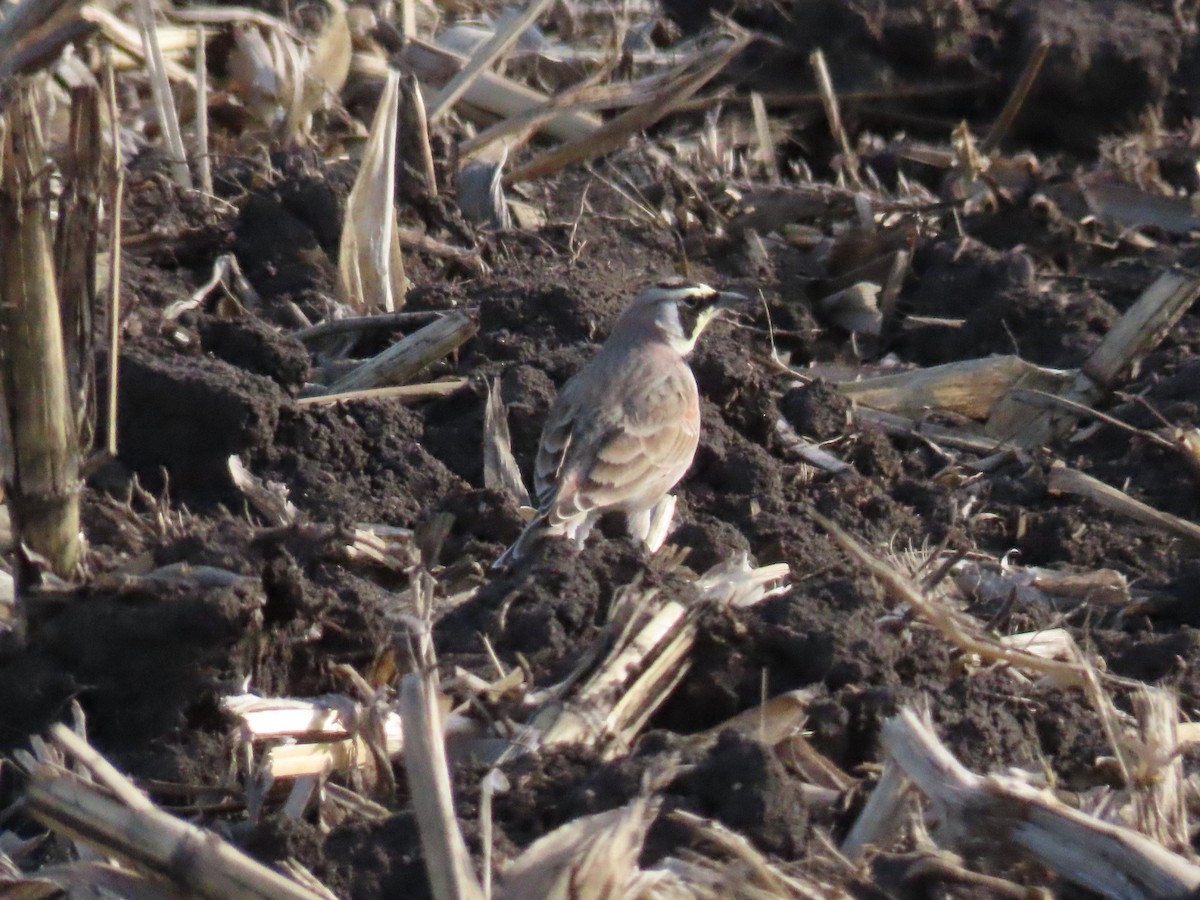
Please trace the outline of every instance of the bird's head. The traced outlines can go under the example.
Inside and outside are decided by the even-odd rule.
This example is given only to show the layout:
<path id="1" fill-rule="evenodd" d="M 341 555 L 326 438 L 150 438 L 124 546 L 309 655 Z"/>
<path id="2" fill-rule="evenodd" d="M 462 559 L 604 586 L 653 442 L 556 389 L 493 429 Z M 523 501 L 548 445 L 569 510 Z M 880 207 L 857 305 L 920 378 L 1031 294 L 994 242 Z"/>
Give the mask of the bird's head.
<path id="1" fill-rule="evenodd" d="M 642 290 L 625 310 L 617 327 L 623 328 L 652 329 L 682 355 L 689 354 L 710 322 L 724 311 L 736 308 L 746 302 L 746 298 L 738 294 L 718 291 L 707 285 L 678 278 L 671 278 L 654 284 Z"/>

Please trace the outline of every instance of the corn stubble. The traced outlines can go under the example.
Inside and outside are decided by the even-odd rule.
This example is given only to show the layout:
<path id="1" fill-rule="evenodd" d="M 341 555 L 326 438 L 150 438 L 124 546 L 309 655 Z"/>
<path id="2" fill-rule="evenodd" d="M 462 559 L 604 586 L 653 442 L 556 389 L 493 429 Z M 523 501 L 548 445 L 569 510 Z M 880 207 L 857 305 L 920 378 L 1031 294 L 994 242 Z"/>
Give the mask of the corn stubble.
<path id="1" fill-rule="evenodd" d="M 93 443 L 96 417 L 94 339 L 99 303 L 96 288 L 96 263 L 102 214 L 100 198 L 106 194 L 111 178 L 101 137 L 99 86 L 90 75 L 71 85 L 70 135 L 53 161 L 42 132 L 44 92 L 34 77 L 10 83 L 7 106 L 0 112 L 0 390 L 3 396 L 3 483 L 17 538 L 24 551 L 17 587 L 27 589 L 32 563 L 68 580 L 76 574 L 82 553 L 79 509 L 81 456 Z M 61 191 L 56 199 L 51 189 L 51 175 L 61 174 Z"/>
<path id="2" fill-rule="evenodd" d="M 78 429 L 71 408 L 51 231 L 50 190 L 46 153 L 31 86 L 27 83 L 19 86 L 0 122 L 0 312 L 0 388 L 3 392 L 7 451 L 3 475 L 6 495 L 19 541 L 60 576 L 71 577 L 80 562 L 80 495 Z"/>

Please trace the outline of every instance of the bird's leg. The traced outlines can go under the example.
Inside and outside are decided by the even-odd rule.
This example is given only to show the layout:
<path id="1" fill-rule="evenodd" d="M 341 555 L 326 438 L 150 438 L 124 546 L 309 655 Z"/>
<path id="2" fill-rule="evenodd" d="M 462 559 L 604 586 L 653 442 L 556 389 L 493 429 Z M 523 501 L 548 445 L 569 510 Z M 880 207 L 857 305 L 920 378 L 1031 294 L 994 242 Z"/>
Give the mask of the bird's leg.
<path id="1" fill-rule="evenodd" d="M 652 554 L 657 552 L 663 545 L 671 529 L 676 503 L 676 497 L 672 494 L 666 494 L 656 505 L 645 511 L 645 529 L 642 533 L 642 539 L 648 551 Z M 634 518 L 630 517 L 631 532 Z"/>
<path id="2" fill-rule="evenodd" d="M 589 535 L 600 516 L 594 513 L 589 513 L 568 521 L 562 533 L 570 540 L 574 542 L 577 548 L 582 549 Z"/>
<path id="3" fill-rule="evenodd" d="M 626 513 L 626 529 L 629 536 L 637 543 L 646 544 L 651 525 L 653 507 Z"/>

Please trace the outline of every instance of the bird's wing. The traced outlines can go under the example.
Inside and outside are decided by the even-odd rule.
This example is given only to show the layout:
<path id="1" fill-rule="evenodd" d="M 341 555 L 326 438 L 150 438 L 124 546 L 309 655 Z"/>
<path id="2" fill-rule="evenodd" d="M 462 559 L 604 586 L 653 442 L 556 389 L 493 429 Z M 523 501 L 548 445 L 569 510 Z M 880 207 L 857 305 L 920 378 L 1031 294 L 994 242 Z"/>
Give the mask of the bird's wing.
<path id="1" fill-rule="evenodd" d="M 591 510 L 619 508 L 632 497 L 643 493 L 653 499 L 669 490 L 684 475 L 693 457 L 699 434 L 699 410 L 694 378 L 683 361 L 665 368 L 633 366 L 625 377 L 604 385 L 607 395 L 602 403 L 596 403 L 568 384 L 547 421 L 536 468 L 536 480 L 541 508 L 555 518 L 569 518 Z"/>

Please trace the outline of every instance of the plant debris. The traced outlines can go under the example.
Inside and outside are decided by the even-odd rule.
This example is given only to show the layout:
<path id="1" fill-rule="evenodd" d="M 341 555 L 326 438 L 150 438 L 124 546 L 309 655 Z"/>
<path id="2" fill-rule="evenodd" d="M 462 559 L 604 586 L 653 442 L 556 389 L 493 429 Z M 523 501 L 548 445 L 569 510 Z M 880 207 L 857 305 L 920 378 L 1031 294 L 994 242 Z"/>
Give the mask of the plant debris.
<path id="1" fill-rule="evenodd" d="M 1120 897 L 1181 896 L 1198 891 L 1200 592 L 1200 299 L 1194 4 L 884 4 L 869 16 L 848 0 L 814 4 L 570 0 L 226 5 L 21 1 L 0 18 L 0 188 L 4 493 L 11 516 L 0 537 L 1 892 L 25 895 L 385 897 L 820 897 L 1072 893 Z M 641 287 L 676 274 L 753 298 L 707 331 L 690 358 L 702 400 L 700 442 L 661 551 L 649 555 L 605 520 L 581 549 L 548 539 L 510 569 L 491 568 L 531 515 L 527 488 L 546 411 Z"/>

